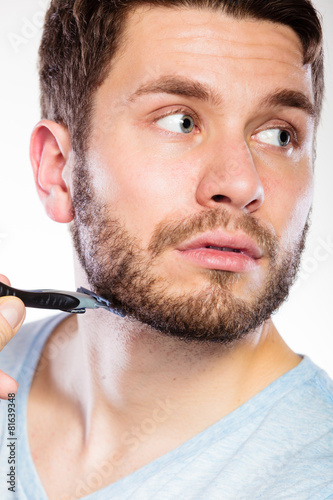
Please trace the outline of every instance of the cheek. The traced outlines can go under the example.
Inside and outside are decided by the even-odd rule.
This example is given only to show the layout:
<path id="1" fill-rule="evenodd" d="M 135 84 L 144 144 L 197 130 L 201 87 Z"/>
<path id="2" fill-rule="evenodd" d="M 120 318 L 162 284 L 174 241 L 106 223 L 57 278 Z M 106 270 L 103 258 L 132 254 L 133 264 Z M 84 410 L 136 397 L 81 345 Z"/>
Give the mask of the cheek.
<path id="1" fill-rule="evenodd" d="M 266 208 L 268 212 L 268 218 L 273 225 L 280 241 L 281 247 L 286 249 L 294 247 L 295 241 L 297 241 L 303 230 L 311 207 L 313 196 L 313 177 L 311 171 L 304 169 L 303 174 L 281 177 L 262 181 L 265 189 L 265 196 Z"/>
<path id="2" fill-rule="evenodd" d="M 166 219 L 181 206 L 186 207 L 190 190 L 188 175 L 188 170 L 178 161 L 171 161 L 169 151 L 154 153 L 146 145 L 142 146 L 136 145 L 133 140 L 130 147 L 119 143 L 112 148 L 109 144 L 106 150 L 96 158 L 94 170 L 98 170 L 98 175 L 94 172 L 94 189 L 99 199 L 109 207 L 110 217 L 114 216 L 120 219 L 125 225 L 130 234 L 137 235 L 143 246 L 148 244 L 153 229 L 161 220 Z M 187 188 L 184 187 L 184 180 L 187 174 Z"/>

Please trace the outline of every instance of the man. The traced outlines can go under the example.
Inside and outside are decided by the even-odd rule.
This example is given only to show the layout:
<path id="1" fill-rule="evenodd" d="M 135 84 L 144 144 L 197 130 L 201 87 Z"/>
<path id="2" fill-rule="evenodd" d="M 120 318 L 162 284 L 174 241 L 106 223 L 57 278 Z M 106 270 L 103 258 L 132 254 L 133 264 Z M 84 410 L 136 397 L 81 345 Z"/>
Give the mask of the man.
<path id="1" fill-rule="evenodd" d="M 70 223 L 74 244 L 77 283 L 105 297 L 126 314 L 125 318 L 100 309 L 78 316 L 61 315 L 23 327 L 1 352 L 2 397 L 16 405 L 17 471 L 8 469 L 8 450 L 15 451 L 15 443 L 6 435 L 9 411 L 2 402 L 1 468 L 12 478 L 17 498 L 66 500 L 79 498 L 134 499 L 327 499 L 333 497 L 333 381 L 307 357 L 291 351 L 275 328 L 270 316 L 286 298 L 298 268 L 309 223 L 313 187 L 314 137 L 320 114 L 323 90 L 321 27 L 313 7 L 308 0 L 189 2 L 93 2 L 83 1 L 53 1 L 47 15 L 40 51 L 40 66 L 43 120 L 36 126 L 31 138 L 31 157 L 37 189 L 48 215 L 57 222 Z M 17 332 L 23 322 L 19 299 L 5 298 L 0 304 L 3 345 Z M 9 498 L 11 484 L 2 477 L 1 492 Z"/>

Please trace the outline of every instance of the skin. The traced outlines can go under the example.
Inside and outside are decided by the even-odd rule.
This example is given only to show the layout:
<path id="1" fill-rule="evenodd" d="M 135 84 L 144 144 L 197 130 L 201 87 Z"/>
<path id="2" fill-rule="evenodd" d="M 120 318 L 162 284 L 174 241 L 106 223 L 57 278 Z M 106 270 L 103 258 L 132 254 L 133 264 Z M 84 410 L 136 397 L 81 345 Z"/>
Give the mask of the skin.
<path id="1" fill-rule="evenodd" d="M 0 300 L 0 350 L 2 350 L 19 330 L 24 321 L 26 313 L 23 302 L 19 299 L 11 297 L 2 297 Z M 0 399 L 8 399 L 8 394 L 16 394 L 18 387 L 17 382 L 11 377 L 0 370 Z M 10 286 L 10 282 L 6 276 L 0 274 L 0 281 Z"/>
<path id="2" fill-rule="evenodd" d="M 311 207 L 313 184 L 313 118 L 300 109 L 258 105 L 263 96 L 277 89 L 300 90 L 313 102 L 310 68 L 302 65 L 302 45 L 292 30 L 265 22 L 238 20 L 207 11 L 152 8 L 137 9 L 130 17 L 126 39 L 109 76 L 96 93 L 92 132 L 87 159 L 95 193 L 99 201 L 121 220 L 129 234 L 135 236 L 144 252 L 157 225 L 176 217 L 183 219 L 216 208 L 226 209 L 233 218 L 249 213 L 277 237 L 280 249 L 293 250 L 302 233 Z M 53 333 L 44 348 L 29 396 L 28 409 L 28 426 L 31 451 L 39 475 L 50 499 L 80 498 L 80 480 L 85 484 L 84 495 L 106 486 L 175 448 L 231 412 L 300 362 L 301 358 L 287 346 L 270 320 L 230 348 L 220 345 L 181 344 L 178 340 L 154 332 L 144 324 L 100 311 L 66 319 Z M 47 213 L 54 220 L 65 223 L 72 221 L 72 186 L 73 154 L 67 128 L 45 120 L 37 125 L 32 136 L 31 157 L 38 191 Z M 224 102 L 214 106 L 193 98 L 164 94 L 144 95 L 130 105 L 127 97 L 149 78 L 175 74 L 199 80 L 222 94 Z M 171 292 L 191 294 L 207 285 L 207 275 L 198 268 L 176 259 L 171 249 L 154 262 L 155 273 L 170 278 Z M 203 119 L 195 134 L 182 135 L 166 133 L 156 121 L 161 114 L 181 106 L 198 114 Z M 268 277 L 269 263 L 266 256 L 257 270 L 245 273 L 231 288 L 236 297 L 245 298 Z M 291 123 L 297 130 L 299 141 L 286 149 L 268 144 L 263 130 L 286 127 Z M 88 486 L 86 478 L 100 463 L 112 464 L 95 486 Z M 77 285 L 89 287 L 85 273 L 75 255 Z M 145 418 L 153 421 L 153 431 L 144 431 Z M 132 437 L 132 445 L 125 445 L 126 437 Z M 212 198 L 216 195 L 224 195 L 221 201 Z M 156 400 L 165 402 L 164 410 Z"/>

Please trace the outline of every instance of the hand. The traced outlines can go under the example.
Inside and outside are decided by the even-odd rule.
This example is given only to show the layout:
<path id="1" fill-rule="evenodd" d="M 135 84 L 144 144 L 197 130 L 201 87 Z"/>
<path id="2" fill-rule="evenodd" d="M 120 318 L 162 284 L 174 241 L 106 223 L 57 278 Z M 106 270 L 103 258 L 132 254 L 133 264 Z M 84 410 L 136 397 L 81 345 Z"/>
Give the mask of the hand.
<path id="1" fill-rule="evenodd" d="M 5 347 L 8 342 L 12 339 L 22 325 L 26 315 L 26 310 L 22 301 L 16 297 L 8 296 L 4 297 L 0 297 L 0 351 Z M 8 393 L 16 393 L 18 388 L 18 383 L 11 377 L 0 370 L 0 399 L 8 400 Z M 6 276 L 0 274 L 0 281 L 10 286 L 10 282 Z"/>

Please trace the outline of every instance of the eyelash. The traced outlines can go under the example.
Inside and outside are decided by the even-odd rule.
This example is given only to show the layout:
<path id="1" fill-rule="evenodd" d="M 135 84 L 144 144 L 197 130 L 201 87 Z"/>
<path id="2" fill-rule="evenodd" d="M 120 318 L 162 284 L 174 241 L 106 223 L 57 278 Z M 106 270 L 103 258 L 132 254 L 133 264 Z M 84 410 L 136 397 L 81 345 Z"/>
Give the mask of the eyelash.
<path id="1" fill-rule="evenodd" d="M 273 125 L 266 129 L 260 130 L 255 134 L 257 134 L 266 130 L 270 130 L 279 129 L 279 130 L 288 132 L 290 135 L 290 143 L 285 147 L 282 149 L 289 149 L 288 145 L 289 146 L 291 145 L 295 147 L 297 147 L 298 146 L 300 141 L 299 140 L 298 134 L 296 130 L 293 126 L 289 125 L 284 125 L 276 124 L 278 125 Z"/>
<path id="2" fill-rule="evenodd" d="M 198 115 L 194 111 L 190 111 L 185 108 L 181 107 L 176 109 L 171 110 L 157 117 L 154 121 L 154 123 L 163 118 L 170 115 L 182 113 L 183 114 L 191 117 L 194 121 L 195 126 L 201 125 L 201 121 Z M 293 126 L 285 126 L 275 125 L 277 126 L 272 126 L 264 130 L 278 129 L 285 130 L 290 134 L 291 138 L 290 145 L 297 146 L 299 142 L 298 134 L 296 130 Z M 166 133 L 175 134 L 175 132 L 165 131 Z M 284 149 L 288 149 L 288 146 L 284 148 Z M 258 133 L 262 131 L 256 132 Z"/>
<path id="3" fill-rule="evenodd" d="M 193 111 L 189 111 L 188 109 L 182 108 L 176 108 L 178 109 L 168 111 L 168 112 L 157 117 L 154 121 L 155 124 L 158 120 L 159 120 L 167 116 L 175 114 L 179 114 L 181 113 L 185 115 L 189 116 L 194 119 L 193 120 L 196 127 L 196 125 L 201 125 L 201 121 L 198 115 Z M 174 131 L 169 133 L 174 134 Z"/>

